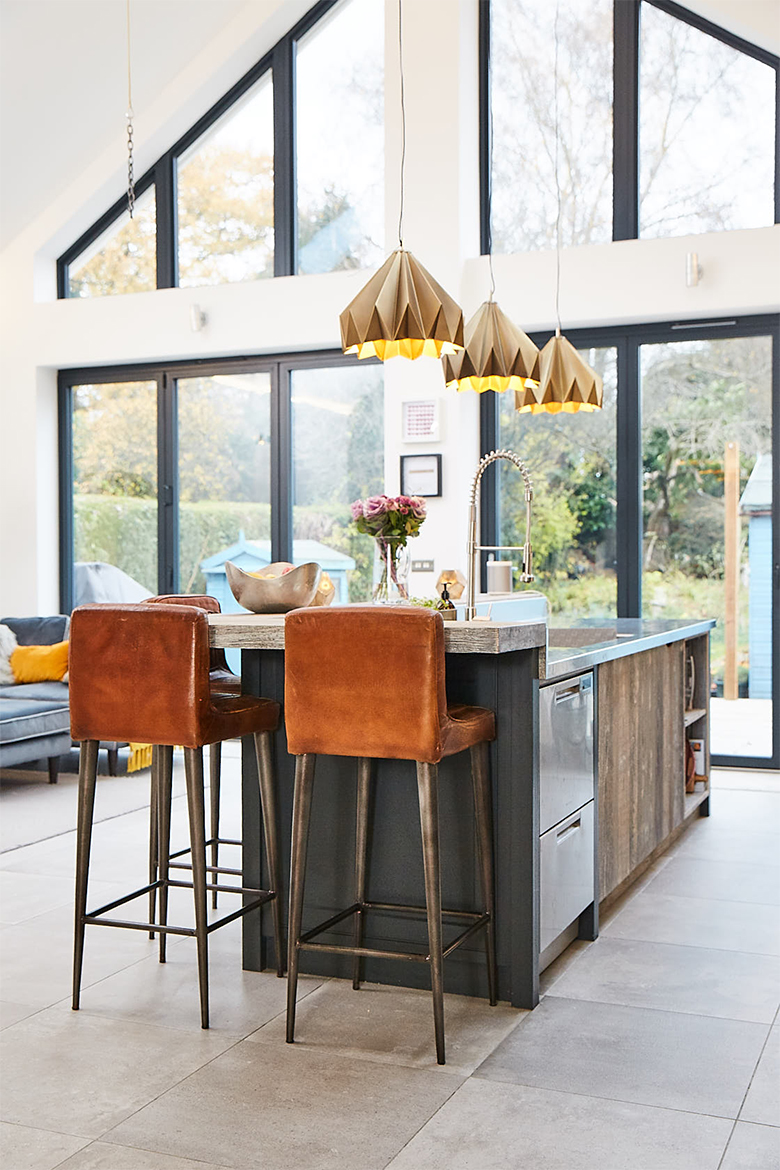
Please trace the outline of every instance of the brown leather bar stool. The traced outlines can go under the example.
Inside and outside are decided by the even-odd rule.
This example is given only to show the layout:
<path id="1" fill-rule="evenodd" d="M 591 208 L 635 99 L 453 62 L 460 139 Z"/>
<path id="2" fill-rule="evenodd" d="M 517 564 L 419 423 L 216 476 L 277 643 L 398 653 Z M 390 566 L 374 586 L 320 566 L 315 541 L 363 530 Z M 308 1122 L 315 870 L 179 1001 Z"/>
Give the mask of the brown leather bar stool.
<path id="1" fill-rule="evenodd" d="M 271 735 L 278 725 L 279 705 L 271 700 L 249 696 L 219 696 L 210 691 L 210 662 L 207 612 L 191 605 L 140 605 L 91 605 L 75 609 L 70 626 L 70 701 L 72 737 L 81 743 L 78 810 L 73 984 L 73 1009 L 79 1008 L 85 926 L 92 924 L 160 932 L 161 960 L 167 933 L 196 937 L 197 945 L 202 1028 L 208 1028 L 208 936 L 213 930 L 271 901 L 279 975 L 283 974 L 282 935 L 275 791 L 272 764 Z M 87 893 L 99 740 L 106 739 L 154 744 L 159 826 L 159 877 L 152 883 L 87 913 Z M 202 746 L 252 734 L 256 749 L 269 880 L 268 890 L 220 885 L 218 870 L 210 883 L 207 878 Z M 184 746 L 192 873 L 192 881 L 173 880 L 169 877 L 170 782 L 173 745 Z M 109 912 L 155 889 L 160 891 L 160 921 L 141 922 L 108 918 Z M 194 889 L 195 928 L 167 924 L 167 893 L 170 886 Z M 208 922 L 207 888 L 241 894 L 242 906 L 218 919 Z"/>
<path id="2" fill-rule="evenodd" d="M 297 610 L 287 615 L 285 623 L 285 716 L 288 750 L 296 756 L 288 933 L 287 1042 L 294 1042 L 296 991 L 300 951 L 309 950 L 353 955 L 353 988 L 359 989 L 363 956 L 413 959 L 430 963 L 437 1062 L 444 1065 L 443 958 L 480 929 L 485 929 L 489 998 L 492 1006 L 497 1002 L 492 846 L 492 801 L 488 767 L 488 742 L 496 737 L 494 714 L 484 708 L 446 705 L 443 619 L 438 613 L 412 608 L 355 607 Z M 355 900 L 351 906 L 305 933 L 301 931 L 306 859 L 315 762 L 318 754 L 358 757 Z M 366 871 L 371 760 L 378 758 L 416 761 L 425 882 L 426 907 L 395 906 L 366 901 Z M 438 800 L 438 763 L 442 758 L 470 748 L 483 912 L 441 911 Z M 382 951 L 362 945 L 366 911 L 393 909 L 427 915 L 428 955 Z M 355 944 L 351 946 L 312 942 L 316 936 L 355 914 Z M 444 950 L 442 939 L 442 917 L 469 923 Z"/>
<path id="3" fill-rule="evenodd" d="M 221 742 L 209 745 L 209 756 L 210 836 L 206 843 L 211 853 L 211 865 L 215 870 L 219 865 L 219 845 L 241 845 L 238 841 L 219 837 L 221 774 Z M 211 647 L 210 652 L 210 663 L 209 678 L 211 692 L 216 695 L 240 695 L 242 691 L 241 679 L 230 670 L 223 649 Z M 211 613 L 221 613 L 220 601 L 209 595 L 162 595 L 146 599 L 145 604 L 159 603 L 192 605 Z M 156 802 L 153 797 L 151 806 L 150 829 L 150 883 L 157 877 L 157 835 Z M 216 909 L 218 904 L 218 890 L 212 889 L 212 907 Z M 153 891 L 150 912 L 154 916 L 154 895 Z M 154 785 L 155 773 L 153 769 L 152 780 Z"/>

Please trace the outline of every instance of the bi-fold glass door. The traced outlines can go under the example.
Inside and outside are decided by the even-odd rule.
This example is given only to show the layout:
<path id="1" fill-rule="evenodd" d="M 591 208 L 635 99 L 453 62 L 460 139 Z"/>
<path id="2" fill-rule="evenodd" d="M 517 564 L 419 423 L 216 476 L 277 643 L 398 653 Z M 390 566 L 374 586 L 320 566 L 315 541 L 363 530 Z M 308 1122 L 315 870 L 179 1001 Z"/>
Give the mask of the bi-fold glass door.
<path id="1" fill-rule="evenodd" d="M 718 322 L 696 322 L 568 331 L 568 337 L 604 379 L 604 410 L 593 414 L 518 415 L 510 394 L 482 397 L 482 450 L 509 446 L 529 464 L 534 484 L 533 544 L 537 585 L 547 596 L 554 625 L 585 618 L 718 619 L 712 635 L 712 755 L 715 763 L 746 767 L 780 767 L 779 644 L 780 535 L 777 524 L 780 362 L 776 317 L 766 317 Z M 523 536 L 524 502 L 520 477 L 500 463 L 483 478 L 481 500 L 484 543 L 520 544 Z M 533 337 L 542 346 L 548 335 Z"/>
<path id="2" fill-rule="evenodd" d="M 362 600 L 370 596 L 372 566 L 364 545 L 350 530 L 352 499 L 381 492 L 384 480 L 384 386 L 382 365 L 323 352 L 307 355 L 172 364 L 168 366 L 61 372 L 60 379 L 61 591 L 64 610 L 89 600 L 134 601 L 153 593 L 210 593 L 226 610 L 239 609 L 228 587 L 224 565 L 229 559 L 251 573 L 274 561 L 318 561 L 332 578 L 339 600 Z"/>

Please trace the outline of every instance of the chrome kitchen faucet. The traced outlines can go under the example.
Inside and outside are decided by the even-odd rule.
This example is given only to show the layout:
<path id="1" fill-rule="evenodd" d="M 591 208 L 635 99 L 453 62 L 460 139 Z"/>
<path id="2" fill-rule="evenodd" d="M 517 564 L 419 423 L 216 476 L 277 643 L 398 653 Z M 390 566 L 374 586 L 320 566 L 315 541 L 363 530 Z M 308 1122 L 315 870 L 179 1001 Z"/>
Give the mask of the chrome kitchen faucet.
<path id="1" fill-rule="evenodd" d="M 513 550 L 522 552 L 522 565 L 521 582 L 530 584 L 534 579 L 532 568 L 532 552 L 530 540 L 531 518 L 531 504 L 533 497 L 532 482 L 527 467 L 515 453 L 508 450 L 497 450 L 487 454 L 481 459 L 472 483 L 469 504 L 469 522 L 467 552 L 468 571 L 467 599 L 465 616 L 467 621 L 472 620 L 476 615 L 476 582 L 479 571 L 478 556 L 479 551 L 506 551 Z M 515 465 L 522 474 L 525 486 L 526 518 L 525 543 L 521 546 L 486 546 L 477 543 L 477 501 L 481 479 L 487 467 L 500 459 L 505 459 Z"/>

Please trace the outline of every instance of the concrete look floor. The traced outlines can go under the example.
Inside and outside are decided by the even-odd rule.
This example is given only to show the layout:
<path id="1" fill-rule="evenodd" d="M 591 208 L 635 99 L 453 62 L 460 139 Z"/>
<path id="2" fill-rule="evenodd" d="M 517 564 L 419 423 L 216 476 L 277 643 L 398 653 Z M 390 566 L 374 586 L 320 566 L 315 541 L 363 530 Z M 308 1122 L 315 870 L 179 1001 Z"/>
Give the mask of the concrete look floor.
<path id="1" fill-rule="evenodd" d="M 19 830 L 0 859 L 2 1046 L 0 1114 L 0 1165 L 6 1170 L 376 1170 L 778 1170 L 780 1166 L 780 849 L 780 779 L 779 774 L 723 772 L 713 776 L 712 818 L 699 820 L 612 911 L 595 943 L 575 943 L 544 976 L 544 998 L 533 1013 L 451 995 L 446 1000 L 447 1066 L 435 1065 L 430 998 L 426 993 L 311 978 L 301 979 L 296 1045 L 284 1044 L 285 981 L 240 969 L 240 928 L 234 923 L 211 936 L 211 1030 L 203 1032 L 199 1020 L 194 940 L 172 940 L 167 965 L 157 963 L 156 946 L 144 933 L 88 927 L 82 1011 L 69 1010 L 76 778 L 64 776 L 55 793 L 41 779 L 5 778 L 0 789 L 0 805 Z M 91 905 L 144 882 L 149 774 L 99 781 Z M 223 833 L 237 829 L 238 761 L 236 745 L 226 745 Z M 187 831 L 182 776 L 176 769 L 175 841 Z M 170 913 L 189 916 L 189 897 L 180 890 Z"/>

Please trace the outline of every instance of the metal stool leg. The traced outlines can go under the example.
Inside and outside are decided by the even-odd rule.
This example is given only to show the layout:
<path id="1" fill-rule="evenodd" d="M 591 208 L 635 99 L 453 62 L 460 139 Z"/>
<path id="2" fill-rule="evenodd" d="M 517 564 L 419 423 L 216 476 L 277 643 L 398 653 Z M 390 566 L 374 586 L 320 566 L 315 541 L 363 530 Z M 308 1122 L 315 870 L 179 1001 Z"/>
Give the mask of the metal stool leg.
<path id="1" fill-rule="evenodd" d="M 298 947 L 301 931 L 304 885 L 311 803 L 316 756 L 311 753 L 296 757 L 295 783 L 292 822 L 291 868 L 289 898 L 288 933 L 288 971 L 286 1039 L 288 1043 L 294 1043 L 295 1017 L 299 952 Z"/>
<path id="2" fill-rule="evenodd" d="M 443 988 L 442 919 L 441 908 L 439 836 L 438 795 L 438 769 L 436 765 L 417 762 L 417 774 L 424 867 L 430 962 L 437 1064 L 445 1064 Z"/>
<path id="3" fill-rule="evenodd" d="M 210 835 L 212 839 L 219 838 L 220 803 L 221 771 L 221 742 L 210 744 L 209 751 L 210 781 Z M 219 863 L 219 844 L 214 839 L 211 848 L 211 865 L 216 869 Z M 212 907 L 216 909 L 218 904 L 218 893 L 216 889 L 212 891 Z M 218 875 L 214 874 L 214 884 L 218 883 Z"/>
<path id="4" fill-rule="evenodd" d="M 206 851 L 203 762 L 203 748 L 184 748 L 189 821 L 198 965 L 201 1013 L 201 1026 L 205 1029 L 209 1027 L 208 950 L 208 924 L 206 886 Z"/>
<path id="5" fill-rule="evenodd" d="M 471 765 L 477 835 L 477 848 L 484 910 L 490 917 L 486 928 L 485 941 L 488 979 L 489 1003 L 494 1007 L 497 1002 L 497 978 L 494 919 L 495 912 L 493 866 L 492 798 L 489 770 L 489 749 L 486 741 L 470 747 Z"/>
<path id="6" fill-rule="evenodd" d="M 83 958 L 85 925 L 84 920 L 87 907 L 88 878 L 98 756 L 98 741 L 83 741 L 80 749 L 78 805 L 75 907 L 72 1009 L 79 1010 Z"/>
<path id="7" fill-rule="evenodd" d="M 271 733 L 256 733 L 254 737 L 260 790 L 263 825 L 269 882 L 268 889 L 274 891 L 275 896 L 271 905 L 273 920 L 277 974 L 280 978 L 284 975 L 285 959 L 283 947 L 282 902 L 277 826 L 277 817 L 275 783 L 272 756 Z"/>
<path id="8" fill-rule="evenodd" d="M 369 808 L 372 761 L 368 758 L 358 758 L 357 789 L 355 872 L 355 902 L 361 903 L 365 902 L 366 888 Z M 364 914 L 362 910 L 358 910 L 355 917 L 354 945 L 362 948 L 364 935 Z M 361 956 L 355 955 L 353 961 L 353 989 L 358 990 L 360 986 L 362 970 Z"/>
<path id="9" fill-rule="evenodd" d="M 171 813 L 173 761 L 173 747 L 166 745 L 153 748 L 153 757 L 156 752 L 158 761 L 157 780 L 158 804 L 158 840 L 159 850 L 158 871 L 161 882 L 159 900 L 159 923 L 162 927 L 167 924 Z M 163 964 L 166 960 L 167 934 L 161 930 L 159 937 L 159 961 Z"/>
<path id="10" fill-rule="evenodd" d="M 150 783 L 149 828 L 149 885 L 155 883 L 158 876 L 158 859 L 159 849 L 158 838 L 159 816 L 159 783 L 157 774 L 159 763 L 159 750 L 155 745 L 152 750 L 152 759 Z M 149 892 L 149 922 L 154 924 L 156 911 L 157 893 L 156 888 Z M 156 934 L 152 929 L 149 933 L 149 938 L 153 940 Z"/>

